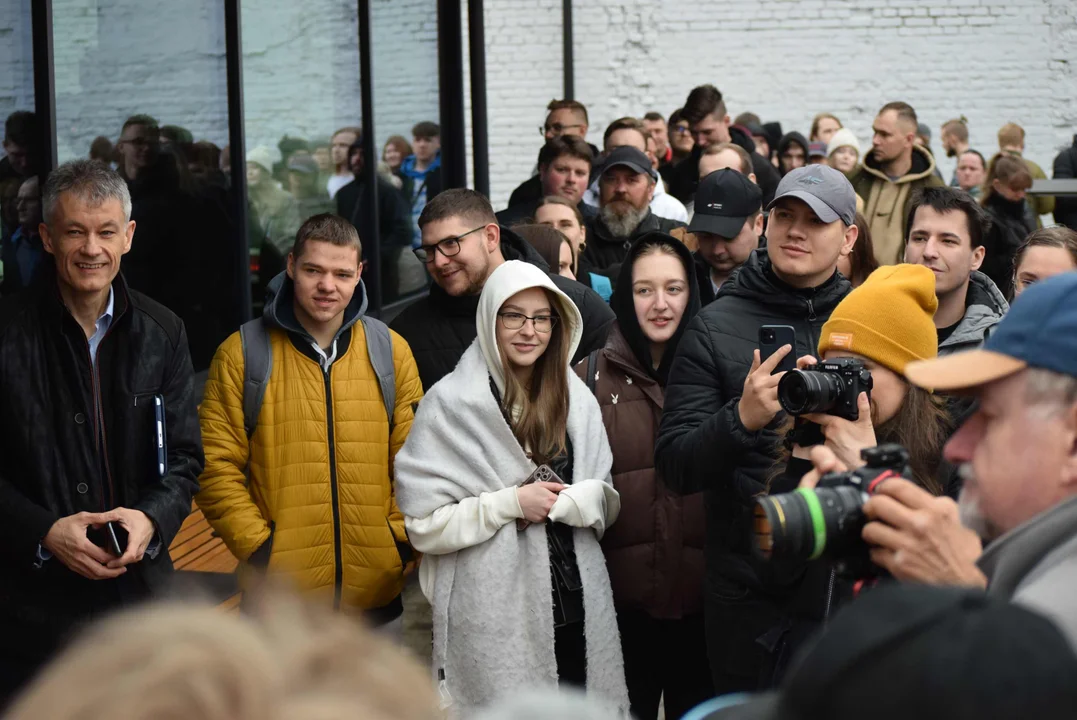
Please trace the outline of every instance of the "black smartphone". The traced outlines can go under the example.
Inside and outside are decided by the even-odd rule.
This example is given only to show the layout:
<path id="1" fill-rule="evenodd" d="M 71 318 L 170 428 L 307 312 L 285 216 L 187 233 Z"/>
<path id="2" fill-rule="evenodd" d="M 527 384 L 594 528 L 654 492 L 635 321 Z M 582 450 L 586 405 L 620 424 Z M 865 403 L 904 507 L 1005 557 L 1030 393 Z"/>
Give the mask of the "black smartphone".
<path id="1" fill-rule="evenodd" d="M 772 374 L 790 371 L 796 369 L 795 344 L 795 331 L 792 326 L 784 325 L 764 325 L 759 330 L 759 346 L 761 362 L 765 362 L 768 358 L 785 345 L 789 345 L 792 349 L 779 363 L 773 371 Z"/>
<path id="2" fill-rule="evenodd" d="M 126 550 L 128 538 L 128 533 L 119 523 L 109 522 L 106 525 L 106 533 L 110 551 L 117 557 L 121 557 Z"/>

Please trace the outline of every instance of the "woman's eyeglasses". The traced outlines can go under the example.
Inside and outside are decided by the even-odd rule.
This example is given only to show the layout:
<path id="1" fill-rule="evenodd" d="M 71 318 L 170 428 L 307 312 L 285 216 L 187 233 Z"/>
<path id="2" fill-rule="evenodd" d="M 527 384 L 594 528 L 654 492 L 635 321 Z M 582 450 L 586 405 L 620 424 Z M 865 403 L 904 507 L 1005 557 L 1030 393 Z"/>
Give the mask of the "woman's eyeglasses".
<path id="1" fill-rule="evenodd" d="M 558 317 L 554 315 L 539 315 L 534 317 L 530 317 L 517 312 L 499 312 L 498 315 L 504 328 L 510 330 L 518 330 L 522 328 L 526 321 L 530 320 L 535 331 L 543 334 L 551 332 L 557 321 Z"/>

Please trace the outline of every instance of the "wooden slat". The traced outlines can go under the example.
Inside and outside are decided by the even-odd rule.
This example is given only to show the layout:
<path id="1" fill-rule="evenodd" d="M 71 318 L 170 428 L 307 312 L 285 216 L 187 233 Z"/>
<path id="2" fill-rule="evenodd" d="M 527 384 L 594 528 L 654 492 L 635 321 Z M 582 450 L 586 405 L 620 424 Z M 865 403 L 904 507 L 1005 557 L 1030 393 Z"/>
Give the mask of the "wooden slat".
<path id="1" fill-rule="evenodd" d="M 169 549 L 175 568 L 193 571 L 234 572 L 238 566 L 238 561 L 228 550 L 221 539 L 213 536 L 212 529 L 199 509 L 192 503 L 192 511 L 184 523 Z"/>

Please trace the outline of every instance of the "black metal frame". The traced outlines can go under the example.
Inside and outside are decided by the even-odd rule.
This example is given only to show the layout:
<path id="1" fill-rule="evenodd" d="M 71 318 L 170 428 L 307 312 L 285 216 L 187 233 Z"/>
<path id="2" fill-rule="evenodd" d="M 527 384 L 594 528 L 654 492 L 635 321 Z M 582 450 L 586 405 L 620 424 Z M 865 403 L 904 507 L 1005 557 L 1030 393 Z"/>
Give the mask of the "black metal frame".
<path id="1" fill-rule="evenodd" d="M 466 151 L 466 128 L 464 106 L 463 48 L 461 14 L 462 8 L 460 0 L 438 0 L 437 7 L 440 118 L 441 122 L 441 164 L 444 189 L 467 187 Z"/>
<path id="2" fill-rule="evenodd" d="M 31 4 L 32 48 L 35 102 L 35 114 L 40 134 L 37 149 L 41 186 L 43 189 L 46 176 L 57 166 L 55 99 L 54 59 L 53 48 L 53 17 L 51 0 L 33 0 Z"/>
<path id="3" fill-rule="evenodd" d="M 363 150 L 362 189 L 359 200 L 362 209 L 358 231 L 361 239 L 365 239 L 363 251 L 372 268 L 364 281 L 368 294 L 369 310 L 371 314 L 380 315 L 383 305 L 381 281 L 380 225 L 377 179 L 377 166 L 379 155 L 375 146 L 375 134 L 373 92 L 373 74 L 371 36 L 371 17 L 370 0 L 358 0 L 358 27 L 362 126 L 363 130 L 361 142 Z"/>
<path id="4" fill-rule="evenodd" d="M 239 304 L 238 315 L 241 323 L 250 320 L 252 313 L 249 224 L 246 175 L 242 57 L 241 0 L 224 0 L 227 92 L 231 183 L 230 195 L 232 216 L 239 236 L 236 240 L 238 259 L 237 296 Z"/>
<path id="5" fill-rule="evenodd" d="M 574 51 L 573 6 L 572 0 L 563 0 L 563 87 L 564 99 L 570 100 L 574 99 L 575 92 L 574 83 Z"/>
<path id="6" fill-rule="evenodd" d="M 490 193 L 487 113 L 484 13 L 484 0 L 468 0 L 469 40 L 469 55 L 471 90 L 471 105 L 473 160 L 473 188 L 489 198 Z"/>

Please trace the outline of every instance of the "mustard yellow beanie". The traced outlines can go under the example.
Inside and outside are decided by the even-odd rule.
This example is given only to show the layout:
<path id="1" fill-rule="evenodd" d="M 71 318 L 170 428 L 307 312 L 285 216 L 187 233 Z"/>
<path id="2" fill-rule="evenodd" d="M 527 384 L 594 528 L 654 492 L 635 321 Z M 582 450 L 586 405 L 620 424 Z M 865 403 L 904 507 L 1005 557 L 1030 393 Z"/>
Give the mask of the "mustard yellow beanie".
<path id="1" fill-rule="evenodd" d="M 912 361 L 935 358 L 938 353 L 937 332 L 932 319 L 939 305 L 935 293 L 935 279 L 932 271 L 921 265 L 901 264 L 878 268 L 864 282 L 841 301 L 823 327 L 818 349 L 820 360 L 828 350 L 843 350 L 863 356 L 903 376 L 907 364 Z"/>

